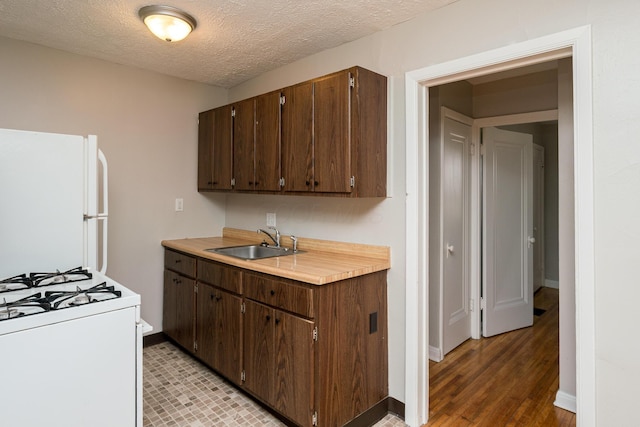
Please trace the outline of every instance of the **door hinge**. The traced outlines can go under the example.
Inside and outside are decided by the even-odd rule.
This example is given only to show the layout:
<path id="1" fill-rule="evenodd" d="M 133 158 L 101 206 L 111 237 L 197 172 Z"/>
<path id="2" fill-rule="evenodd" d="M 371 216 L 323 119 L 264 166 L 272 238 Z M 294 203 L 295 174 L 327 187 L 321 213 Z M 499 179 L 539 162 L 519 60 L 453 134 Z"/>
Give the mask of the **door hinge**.
<path id="1" fill-rule="evenodd" d="M 246 311 L 246 306 L 244 302 L 241 305 L 241 313 L 243 313 L 243 315 Z"/>
<path id="2" fill-rule="evenodd" d="M 317 426 L 318 424 L 317 415 L 317 411 L 314 411 L 313 415 L 312 416 L 312 424 L 313 426 Z"/>
<path id="3" fill-rule="evenodd" d="M 349 87 L 354 88 L 355 86 L 355 78 L 351 75 L 353 74 L 349 73 Z"/>
<path id="4" fill-rule="evenodd" d="M 231 117 L 235 117 L 236 116 L 236 112 L 235 108 L 232 107 L 231 112 Z"/>
<path id="5" fill-rule="evenodd" d="M 480 299 L 480 309 L 482 310 L 486 310 L 486 302 L 484 298 L 482 296 Z"/>
<path id="6" fill-rule="evenodd" d="M 194 352 L 197 352 L 198 348 L 198 346 L 197 341 L 194 341 L 194 346 L 193 344 L 194 350 Z"/>
<path id="7" fill-rule="evenodd" d="M 285 185 L 285 178 L 283 177 L 281 177 L 279 181 L 279 183 L 280 187 L 284 187 Z"/>
<path id="8" fill-rule="evenodd" d="M 286 99 L 285 95 L 281 95 L 280 98 L 280 105 L 285 105 L 286 101 Z"/>
<path id="9" fill-rule="evenodd" d="M 234 187 L 236 183 L 235 178 L 232 178 L 231 181 L 231 186 Z"/>
<path id="10" fill-rule="evenodd" d="M 350 187 L 353 188 L 355 187 L 355 176 L 351 176 L 353 177 L 350 177 Z"/>
<path id="11" fill-rule="evenodd" d="M 312 338 L 314 341 L 318 341 L 318 329 L 317 327 L 318 326 L 314 327 L 312 334 Z"/>
<path id="12" fill-rule="evenodd" d="M 246 375 L 245 370 L 242 370 L 241 373 L 241 381 L 244 382 L 246 381 Z"/>

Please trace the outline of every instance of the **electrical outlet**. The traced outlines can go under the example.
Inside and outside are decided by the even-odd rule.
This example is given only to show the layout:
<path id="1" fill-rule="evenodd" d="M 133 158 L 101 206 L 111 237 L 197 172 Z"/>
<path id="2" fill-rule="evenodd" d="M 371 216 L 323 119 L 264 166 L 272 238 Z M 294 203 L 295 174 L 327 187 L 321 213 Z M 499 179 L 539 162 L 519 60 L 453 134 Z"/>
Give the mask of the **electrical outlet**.
<path id="1" fill-rule="evenodd" d="M 176 212 L 180 212 L 183 211 L 183 199 L 181 198 L 176 198 L 175 201 L 175 210 Z"/>
<path id="2" fill-rule="evenodd" d="M 275 227 L 276 225 L 276 213 L 267 213 L 266 216 L 266 225 Z"/>

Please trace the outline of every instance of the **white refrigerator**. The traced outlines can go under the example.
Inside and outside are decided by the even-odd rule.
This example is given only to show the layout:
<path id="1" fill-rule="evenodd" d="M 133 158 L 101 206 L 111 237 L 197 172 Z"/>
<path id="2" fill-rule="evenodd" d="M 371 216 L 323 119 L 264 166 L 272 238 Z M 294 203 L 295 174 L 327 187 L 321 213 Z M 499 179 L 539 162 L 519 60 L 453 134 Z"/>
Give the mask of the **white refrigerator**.
<path id="1" fill-rule="evenodd" d="M 142 426 L 142 333 L 151 328 L 140 318 L 140 296 L 107 276 L 107 241 L 108 179 L 106 158 L 98 148 L 96 137 L 0 129 L 0 347 L 3 351 L 0 375 L 11 388 L 0 400 L 0 424 L 28 426 Z M 65 283 L 74 274 L 58 274 L 81 266 L 86 275 L 71 283 Z M 32 272 L 49 272 L 45 281 L 30 280 Z M 54 300 L 64 294 L 62 306 Z"/>

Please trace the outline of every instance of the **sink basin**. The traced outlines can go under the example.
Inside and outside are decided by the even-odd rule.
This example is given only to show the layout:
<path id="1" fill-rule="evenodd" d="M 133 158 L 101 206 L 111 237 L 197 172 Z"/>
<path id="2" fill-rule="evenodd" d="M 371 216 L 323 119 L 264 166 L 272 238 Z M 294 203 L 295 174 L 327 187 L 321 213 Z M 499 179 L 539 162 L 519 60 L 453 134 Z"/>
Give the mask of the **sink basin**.
<path id="1" fill-rule="evenodd" d="M 246 260 L 254 260 L 295 254 L 288 248 L 280 248 L 268 246 L 254 245 L 246 245 L 244 246 L 239 246 L 207 249 L 205 251 L 226 255 Z M 294 253 L 300 253 L 300 250 Z"/>

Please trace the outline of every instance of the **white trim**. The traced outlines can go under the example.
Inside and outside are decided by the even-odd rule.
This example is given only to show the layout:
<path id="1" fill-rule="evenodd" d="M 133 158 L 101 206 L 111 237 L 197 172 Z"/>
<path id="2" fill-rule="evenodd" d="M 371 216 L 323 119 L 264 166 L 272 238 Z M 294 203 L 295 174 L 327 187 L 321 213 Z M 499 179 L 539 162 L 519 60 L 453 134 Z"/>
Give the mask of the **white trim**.
<path id="1" fill-rule="evenodd" d="M 429 358 L 431 361 L 438 362 L 442 361 L 444 357 L 443 354 L 442 349 L 437 347 L 431 346 L 429 346 Z"/>
<path id="2" fill-rule="evenodd" d="M 558 390 L 554 404 L 557 407 L 576 413 L 577 403 L 576 396 L 567 393 L 560 390 Z"/>
<path id="3" fill-rule="evenodd" d="M 519 67 L 527 63 L 545 62 L 552 57 L 565 57 L 573 55 L 574 101 L 575 220 L 576 316 L 577 424 L 583 427 L 594 426 L 596 418 L 595 359 L 595 309 L 593 166 L 592 111 L 591 26 L 584 26 L 463 58 L 409 72 L 405 74 L 406 106 L 406 186 L 407 190 L 406 231 L 406 311 L 405 422 L 413 427 L 425 424 L 428 420 L 428 364 L 424 357 L 428 339 L 428 282 L 427 252 L 428 247 L 428 214 L 425 207 L 428 203 L 428 153 L 424 152 L 428 142 L 428 131 L 425 127 L 424 117 L 428 117 L 428 87 L 459 80 L 463 74 L 468 77 Z"/>
<path id="4" fill-rule="evenodd" d="M 413 141 L 413 150 L 406 149 L 406 220 L 405 224 L 406 254 L 414 254 L 406 259 L 406 292 L 405 296 L 407 325 L 412 325 L 405 329 L 406 336 L 405 371 L 405 422 L 411 426 L 416 426 L 425 424 L 419 421 L 428 419 L 428 365 L 426 357 L 428 353 L 428 309 L 421 309 L 428 306 L 428 288 L 424 286 L 427 282 L 429 272 L 428 265 L 428 239 L 424 240 L 417 237 L 424 233 L 428 233 L 428 175 L 425 171 L 428 167 L 428 145 L 422 143 L 422 150 L 416 141 L 425 141 L 428 131 L 428 123 L 424 123 L 424 117 L 428 117 L 428 93 L 425 87 L 405 85 L 406 117 L 406 142 Z M 422 158 L 418 157 L 422 152 Z"/>
<path id="5" fill-rule="evenodd" d="M 556 280 L 545 279 L 545 281 L 544 286 L 549 288 L 558 289 L 559 289 L 559 282 L 560 281 Z"/>

